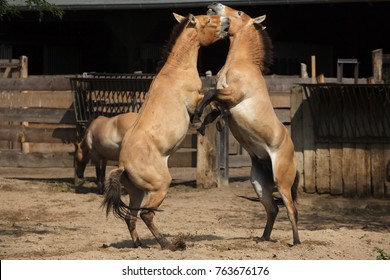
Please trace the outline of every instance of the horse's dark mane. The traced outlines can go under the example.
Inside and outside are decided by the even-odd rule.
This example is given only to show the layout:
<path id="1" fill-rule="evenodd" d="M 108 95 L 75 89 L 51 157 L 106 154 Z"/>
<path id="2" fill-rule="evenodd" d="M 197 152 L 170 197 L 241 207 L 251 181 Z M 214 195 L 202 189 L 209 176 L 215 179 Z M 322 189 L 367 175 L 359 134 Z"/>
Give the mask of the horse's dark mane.
<path id="1" fill-rule="evenodd" d="M 268 33 L 261 25 L 255 25 L 260 37 L 262 38 L 264 55 L 262 62 L 260 66 L 262 73 L 265 74 L 269 73 L 271 67 L 273 63 L 273 45 Z"/>
<path id="2" fill-rule="evenodd" d="M 162 55 L 160 60 L 158 63 L 156 71 L 158 73 L 164 65 L 168 58 L 174 45 L 175 44 L 177 39 L 183 31 L 189 20 L 189 16 L 185 18 L 179 23 L 174 26 L 171 32 L 170 38 L 166 42 L 163 48 L 162 49 Z"/>

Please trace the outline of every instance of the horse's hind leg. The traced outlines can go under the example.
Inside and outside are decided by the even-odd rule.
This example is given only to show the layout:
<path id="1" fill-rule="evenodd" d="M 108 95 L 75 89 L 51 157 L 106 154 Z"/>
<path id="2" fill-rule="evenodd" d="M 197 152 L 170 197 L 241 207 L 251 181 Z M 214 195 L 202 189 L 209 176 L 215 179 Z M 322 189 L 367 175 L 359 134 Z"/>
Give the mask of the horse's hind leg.
<path id="1" fill-rule="evenodd" d="M 294 203 L 295 198 L 296 194 L 296 189 L 299 181 L 298 174 L 296 171 L 295 162 L 293 157 L 286 157 L 287 152 L 282 155 L 276 155 L 274 167 L 273 166 L 275 181 L 277 182 L 277 186 L 278 190 L 287 209 L 288 217 L 292 226 L 293 236 L 293 245 L 300 244 L 297 222 L 298 224 L 298 213 Z"/>
<path id="2" fill-rule="evenodd" d="M 144 192 L 134 187 L 130 181 L 129 181 L 127 176 L 123 173 L 120 179 L 122 184 L 127 190 L 129 194 L 129 211 L 127 215 L 124 220 L 126 223 L 131 237 L 133 241 L 134 248 L 145 247 L 142 243 L 136 230 L 136 224 L 138 219 L 137 217 L 139 210 L 144 194 Z"/>
<path id="3" fill-rule="evenodd" d="M 272 176 L 272 170 L 266 164 L 267 161 L 263 161 L 252 157 L 251 182 L 261 202 L 265 208 L 267 215 L 267 221 L 262 237 L 255 239 L 258 241 L 270 241 L 270 237 L 273 227 L 276 218 L 279 210 L 277 204 L 273 198 L 273 192 L 274 184 Z M 272 163 L 268 162 L 269 166 Z"/>
<path id="4" fill-rule="evenodd" d="M 140 216 L 149 229 L 152 233 L 160 245 L 162 249 L 169 249 L 173 251 L 177 250 L 176 246 L 169 242 L 164 235 L 160 232 L 156 226 L 153 221 L 155 215 L 155 211 L 160 205 L 164 199 L 168 190 L 170 182 L 163 186 L 156 191 L 149 192 L 145 197 L 141 207 L 142 208 Z"/>
<path id="5" fill-rule="evenodd" d="M 140 202 L 138 201 L 142 201 L 143 193 L 142 191 L 134 188 L 128 178 L 124 173 L 122 168 L 118 168 L 111 171 L 108 176 L 106 183 L 105 181 L 106 189 L 102 204 L 106 209 L 106 215 L 112 210 L 115 216 L 125 221 L 127 225 L 132 239 L 134 243 L 135 248 L 142 246 L 138 235 L 136 231 L 136 225 L 138 209 L 137 211 L 134 206 L 139 206 Z M 124 203 L 121 199 L 122 190 L 121 189 L 123 185 L 129 192 L 130 204 L 129 202 L 130 210 Z M 132 194 L 135 199 L 132 199 Z"/>
<path id="6" fill-rule="evenodd" d="M 130 211 L 130 214 L 125 219 L 125 221 L 129 230 L 133 243 L 134 248 L 143 247 L 145 247 L 144 246 L 140 240 L 140 239 L 136 230 L 137 215 L 138 211 Z"/>
<path id="7" fill-rule="evenodd" d="M 132 239 L 134 244 L 134 248 L 142 247 L 146 247 L 141 241 L 136 230 L 136 224 L 138 219 L 137 217 L 142 200 L 143 200 L 144 192 L 140 190 L 135 188 L 130 188 L 132 189 L 128 189 L 129 195 L 129 215 L 125 220 L 125 221 L 127 225 Z"/>

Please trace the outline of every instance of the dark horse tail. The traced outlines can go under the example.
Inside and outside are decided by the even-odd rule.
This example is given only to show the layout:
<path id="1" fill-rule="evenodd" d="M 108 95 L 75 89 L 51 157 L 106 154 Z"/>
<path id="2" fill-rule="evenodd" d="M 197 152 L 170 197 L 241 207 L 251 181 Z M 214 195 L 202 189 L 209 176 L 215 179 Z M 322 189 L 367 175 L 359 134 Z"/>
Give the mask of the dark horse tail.
<path id="1" fill-rule="evenodd" d="M 124 168 L 118 168 L 111 171 L 105 183 L 106 189 L 103 202 L 102 201 L 102 206 L 106 208 L 106 215 L 108 216 L 111 211 L 112 211 L 115 217 L 119 218 L 124 219 L 128 218 L 129 212 L 129 208 L 121 199 L 121 189 L 122 183 L 121 185 L 120 179 L 124 171 Z"/>

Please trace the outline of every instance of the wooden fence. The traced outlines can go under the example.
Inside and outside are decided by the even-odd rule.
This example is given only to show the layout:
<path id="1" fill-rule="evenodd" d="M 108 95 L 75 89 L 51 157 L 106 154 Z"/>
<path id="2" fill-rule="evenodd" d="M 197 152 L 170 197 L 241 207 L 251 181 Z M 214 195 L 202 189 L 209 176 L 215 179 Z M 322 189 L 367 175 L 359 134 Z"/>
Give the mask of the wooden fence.
<path id="1" fill-rule="evenodd" d="M 360 89 L 355 97 L 349 94 L 350 101 L 338 99 L 337 94 L 330 92 L 329 100 L 316 104 L 322 106 L 323 110 L 310 106 L 310 91 L 305 93 L 304 88 L 300 86 L 294 87 L 291 94 L 291 114 L 292 118 L 291 129 L 299 164 L 299 171 L 301 175 L 300 186 L 303 191 L 310 193 L 341 195 L 345 197 L 390 197 L 390 142 L 388 138 L 389 128 L 389 112 L 385 111 L 389 105 L 386 95 L 390 94 L 390 87 L 388 84 L 384 91 L 376 94 L 369 92 L 365 98 L 363 93 Z M 371 125 L 380 127 L 372 134 L 367 133 L 372 130 Z M 329 123 L 325 134 L 323 130 L 324 120 Z M 383 102 L 378 102 L 373 99 L 380 97 Z M 330 137 L 326 139 L 326 132 Z M 356 136 L 347 138 L 352 134 Z M 377 106 L 386 106 L 381 108 Z"/>
<path id="2" fill-rule="evenodd" d="M 76 124 L 73 105 L 72 93 L 68 76 L 38 76 L 21 79 L 1 79 L 0 84 L 0 132 L 0 166 L 7 167 L 73 167 L 74 142 L 76 141 Z M 191 129 L 182 145 L 183 149 L 178 151 L 170 160 L 170 166 L 196 166 L 196 136 Z"/>

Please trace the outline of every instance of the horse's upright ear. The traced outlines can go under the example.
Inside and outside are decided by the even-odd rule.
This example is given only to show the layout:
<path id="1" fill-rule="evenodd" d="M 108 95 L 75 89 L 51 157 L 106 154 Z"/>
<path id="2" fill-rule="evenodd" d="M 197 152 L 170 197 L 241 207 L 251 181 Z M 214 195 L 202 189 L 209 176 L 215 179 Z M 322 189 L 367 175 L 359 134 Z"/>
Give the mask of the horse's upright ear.
<path id="1" fill-rule="evenodd" d="M 259 25 L 266 19 L 266 15 L 261 15 L 263 16 L 260 16 L 256 18 L 253 19 L 253 23 Z"/>
<path id="2" fill-rule="evenodd" d="M 195 25 L 196 23 L 196 19 L 194 15 L 193 14 L 189 14 L 188 17 L 191 24 Z"/>
<path id="3" fill-rule="evenodd" d="M 174 16 L 176 20 L 180 23 L 182 22 L 182 21 L 185 17 L 175 13 L 173 13 Z"/>

